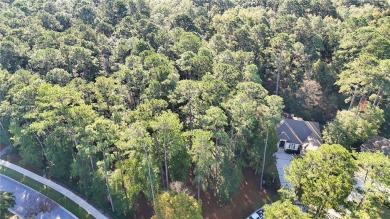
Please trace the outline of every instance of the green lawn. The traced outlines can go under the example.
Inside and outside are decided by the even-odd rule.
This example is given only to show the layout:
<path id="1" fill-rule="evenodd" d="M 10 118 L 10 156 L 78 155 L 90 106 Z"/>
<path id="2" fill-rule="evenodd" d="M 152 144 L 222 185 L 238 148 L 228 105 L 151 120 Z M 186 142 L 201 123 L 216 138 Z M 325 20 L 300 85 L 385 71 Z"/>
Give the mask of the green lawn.
<path id="1" fill-rule="evenodd" d="M 72 213 L 76 216 L 81 219 L 86 218 L 86 219 L 91 218 L 95 218 L 77 204 L 70 199 L 58 192 L 24 175 L 3 166 L 0 166 L 0 173 L 5 175 L 30 187 L 40 192 L 56 202 Z"/>

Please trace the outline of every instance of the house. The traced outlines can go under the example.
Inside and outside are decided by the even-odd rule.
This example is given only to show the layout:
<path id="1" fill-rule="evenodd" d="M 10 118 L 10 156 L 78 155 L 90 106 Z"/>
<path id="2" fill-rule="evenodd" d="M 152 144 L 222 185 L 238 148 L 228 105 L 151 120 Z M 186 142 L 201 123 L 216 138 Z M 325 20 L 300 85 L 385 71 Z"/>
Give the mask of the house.
<path id="1" fill-rule="evenodd" d="M 362 144 L 360 150 L 363 151 L 368 151 L 372 152 L 379 151 L 383 153 L 390 158 L 390 140 L 380 136 L 375 136 L 373 137 Z"/>
<path id="2" fill-rule="evenodd" d="M 303 153 L 308 150 L 315 150 L 318 146 L 322 144 L 321 136 L 320 132 L 319 123 L 315 122 L 307 121 L 288 115 L 288 117 L 282 120 L 276 127 L 277 135 L 279 139 L 278 146 L 278 151 L 274 155 L 276 159 L 276 164 L 280 182 L 281 186 L 287 186 L 292 188 L 292 185 L 284 177 L 285 173 L 284 170 L 287 165 L 288 168 L 293 157 L 291 154 L 286 154 L 286 152 Z"/>
<path id="3" fill-rule="evenodd" d="M 318 122 L 306 121 L 300 118 L 293 117 L 291 118 L 286 118 L 281 121 L 276 127 L 276 131 L 279 139 L 278 147 L 283 148 L 285 152 L 303 153 L 308 150 L 315 150 L 318 146 L 322 144 L 321 134 Z"/>

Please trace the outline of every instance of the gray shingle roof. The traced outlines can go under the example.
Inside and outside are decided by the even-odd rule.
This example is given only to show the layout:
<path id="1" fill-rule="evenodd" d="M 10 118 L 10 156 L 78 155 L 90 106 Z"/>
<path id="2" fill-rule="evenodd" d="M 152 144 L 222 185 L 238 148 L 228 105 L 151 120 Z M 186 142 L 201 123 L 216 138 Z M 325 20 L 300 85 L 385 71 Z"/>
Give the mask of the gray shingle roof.
<path id="1" fill-rule="evenodd" d="M 292 143 L 301 144 L 306 141 L 309 136 L 321 142 L 321 135 L 320 131 L 319 124 L 318 122 L 306 121 L 301 120 L 287 119 L 288 118 L 284 119 L 277 125 L 276 130 L 278 135 L 280 139 L 284 139 L 287 140 Z M 287 136 L 288 139 L 284 138 Z"/>
<path id="2" fill-rule="evenodd" d="M 386 155 L 390 157 L 390 140 L 380 136 L 375 136 L 363 143 L 361 147 L 362 151 L 372 151 L 370 152 L 380 151 L 384 153 Z"/>
<path id="3" fill-rule="evenodd" d="M 279 139 L 290 140 L 290 137 L 284 132 L 283 132 L 279 134 Z"/>

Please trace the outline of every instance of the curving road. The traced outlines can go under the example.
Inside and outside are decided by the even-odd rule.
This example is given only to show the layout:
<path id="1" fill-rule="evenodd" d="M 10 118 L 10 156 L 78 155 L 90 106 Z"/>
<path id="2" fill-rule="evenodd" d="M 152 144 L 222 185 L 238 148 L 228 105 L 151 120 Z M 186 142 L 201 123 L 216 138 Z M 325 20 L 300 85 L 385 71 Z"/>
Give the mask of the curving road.
<path id="1" fill-rule="evenodd" d="M 15 214 L 22 218 L 49 219 L 76 219 L 77 217 L 52 200 L 40 193 L 4 175 L 0 174 L 0 191 L 5 191 L 13 193 L 15 197 L 16 204 L 13 208 L 9 209 Z"/>
<path id="2" fill-rule="evenodd" d="M 6 161 L 0 159 L 0 165 L 4 166 L 20 173 L 45 185 L 53 189 L 67 197 L 76 203 L 94 217 L 100 219 L 109 219 L 105 215 L 81 198 L 69 190 L 57 184 L 50 180 L 40 176 L 36 174 L 21 167 Z M 51 215 L 46 216 L 46 214 L 42 216 L 38 215 L 37 214 L 37 218 L 44 219 L 46 218 L 51 219 L 63 219 L 78 218 L 73 215 L 70 217 L 56 217 L 56 211 Z M 4 179 L 5 176 L 0 174 L 1 178 L 0 179 L 0 190 L 6 190 L 2 189 L 3 183 L 7 182 Z M 4 154 L 8 147 L 0 151 L 0 158 Z M 37 192 L 22 184 L 20 184 L 31 190 Z M 53 201 L 50 201 L 53 202 L 66 211 L 66 210 Z M 25 195 L 24 197 L 28 194 L 26 193 L 21 193 Z M 47 197 L 40 193 L 39 193 L 47 199 Z M 9 179 L 11 178 L 5 177 Z M 54 211 L 50 211 L 49 213 Z M 55 209 L 57 208 L 52 208 Z"/>

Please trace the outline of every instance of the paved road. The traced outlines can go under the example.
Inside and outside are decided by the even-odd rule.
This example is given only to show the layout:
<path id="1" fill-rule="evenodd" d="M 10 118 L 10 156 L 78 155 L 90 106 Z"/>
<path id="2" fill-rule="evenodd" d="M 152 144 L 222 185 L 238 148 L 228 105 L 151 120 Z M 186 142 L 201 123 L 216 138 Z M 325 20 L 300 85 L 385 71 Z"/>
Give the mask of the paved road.
<path id="1" fill-rule="evenodd" d="M 42 194 L 4 175 L 0 174 L 0 191 L 5 191 L 13 193 L 15 197 L 16 205 L 10 209 L 13 213 L 23 218 L 48 219 L 76 219 L 77 217 L 53 201 Z"/>
<path id="2" fill-rule="evenodd" d="M 98 210 L 81 198 L 69 190 L 57 184 L 52 181 L 42 177 L 34 173 L 16 165 L 6 161 L 0 159 L 0 165 L 7 167 L 22 174 L 39 182 L 57 191 L 72 200 L 77 204 L 83 208 L 90 214 L 94 217 L 98 219 L 108 219 L 108 217 L 103 214 Z"/>

